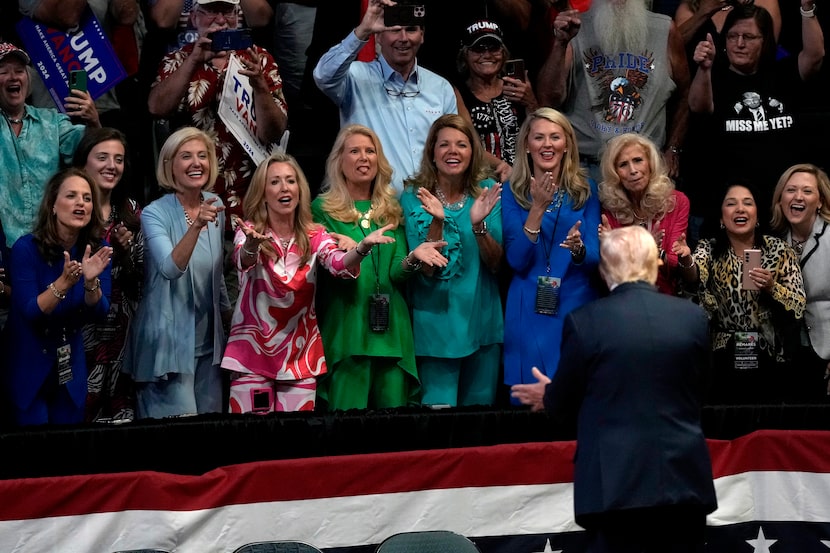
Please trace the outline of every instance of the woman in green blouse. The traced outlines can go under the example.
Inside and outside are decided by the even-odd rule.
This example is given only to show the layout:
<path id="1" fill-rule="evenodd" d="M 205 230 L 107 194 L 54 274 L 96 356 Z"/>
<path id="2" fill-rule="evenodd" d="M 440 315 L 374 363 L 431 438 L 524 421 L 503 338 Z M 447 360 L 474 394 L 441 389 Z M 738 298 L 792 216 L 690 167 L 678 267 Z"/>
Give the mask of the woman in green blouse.
<path id="1" fill-rule="evenodd" d="M 370 263 L 362 263 L 360 276 L 354 280 L 325 279 L 318 288 L 318 312 L 329 373 L 319 381 L 318 396 L 332 409 L 396 407 L 418 402 L 419 383 L 416 370 L 411 322 L 404 296 L 404 281 L 425 265 L 443 267 L 448 262 L 437 249 L 443 246 L 443 242 L 424 243 L 408 253 L 401 208 L 391 185 L 392 168 L 384 155 L 378 136 L 370 129 L 360 125 L 351 125 L 341 129 L 327 161 L 325 190 L 312 204 L 313 217 L 338 239 L 341 248 L 350 249 L 366 235 L 385 225 L 394 224 L 394 243 L 380 245 L 372 250 Z"/>

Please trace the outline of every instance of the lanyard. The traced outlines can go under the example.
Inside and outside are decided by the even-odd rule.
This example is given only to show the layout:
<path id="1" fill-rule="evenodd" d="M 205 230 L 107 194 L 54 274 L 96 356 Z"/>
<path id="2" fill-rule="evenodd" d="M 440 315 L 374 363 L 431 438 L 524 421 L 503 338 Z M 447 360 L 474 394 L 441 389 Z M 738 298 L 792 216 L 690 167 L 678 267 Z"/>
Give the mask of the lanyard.
<path id="1" fill-rule="evenodd" d="M 564 191 L 562 191 L 560 197 L 560 191 L 557 190 L 555 200 L 556 216 L 553 229 L 551 236 L 551 242 L 549 246 L 546 242 L 544 233 L 540 233 L 540 238 L 547 262 L 546 267 L 546 272 L 549 276 L 551 272 L 551 260 L 550 255 L 553 249 L 553 244 L 555 241 L 555 235 L 558 225 L 559 218 L 563 201 Z M 551 211 L 546 210 L 549 214 Z"/>

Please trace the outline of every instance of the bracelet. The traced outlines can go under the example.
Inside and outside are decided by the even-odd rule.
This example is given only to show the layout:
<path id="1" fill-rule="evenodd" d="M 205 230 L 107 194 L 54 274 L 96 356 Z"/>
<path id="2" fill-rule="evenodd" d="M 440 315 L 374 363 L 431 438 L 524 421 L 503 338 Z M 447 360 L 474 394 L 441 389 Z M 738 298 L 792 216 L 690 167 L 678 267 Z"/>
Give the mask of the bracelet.
<path id="1" fill-rule="evenodd" d="M 84 286 L 84 290 L 87 292 L 94 292 L 100 288 L 100 283 L 101 285 L 100 279 L 96 276 L 95 283 L 93 286 L 89 288 L 85 285 Z"/>
<path id="2" fill-rule="evenodd" d="M 423 264 L 421 260 L 416 259 L 415 263 L 409 260 L 413 252 L 410 252 L 403 260 L 404 264 L 406 265 L 405 270 L 411 272 L 419 271 L 422 267 Z"/>
<path id="3" fill-rule="evenodd" d="M 370 249 L 364 253 L 359 248 L 359 243 L 355 248 L 356 253 L 362 257 L 366 257 L 370 255 L 372 249 L 370 246 Z"/>
<path id="4" fill-rule="evenodd" d="M 486 235 L 488 231 L 486 221 L 482 220 L 480 224 L 472 226 L 473 234 L 477 236 L 482 236 Z"/>
<path id="5" fill-rule="evenodd" d="M 529 234 L 533 236 L 540 234 L 541 230 L 541 229 L 532 230 L 527 227 L 528 226 L 523 226 L 523 230 Z"/>
<path id="6" fill-rule="evenodd" d="M 250 251 L 246 249 L 244 243 L 241 247 L 242 251 L 246 254 L 250 256 L 257 256 L 261 248 L 261 244 L 258 245 L 256 251 Z"/>
<path id="7" fill-rule="evenodd" d="M 5 282 L 1 281 L 0 282 L 0 295 L 4 295 L 6 290 L 6 287 Z"/>
<path id="8" fill-rule="evenodd" d="M 816 9 L 815 3 L 812 8 L 810 10 L 806 10 L 802 7 L 799 8 L 802 17 L 809 18 L 814 18 L 815 16 L 815 7 Z"/>
<path id="9" fill-rule="evenodd" d="M 693 267 L 695 265 L 694 260 L 692 256 L 688 256 L 689 262 L 688 266 L 681 263 L 681 259 L 682 258 L 678 257 L 678 267 L 682 268 L 683 269 L 689 269 Z"/>
<path id="10" fill-rule="evenodd" d="M 58 290 L 55 286 L 54 282 L 53 282 L 48 285 L 48 287 L 52 292 L 55 297 L 59 299 L 57 300 L 62 300 L 66 298 L 66 291 L 64 290 L 65 291 Z"/>

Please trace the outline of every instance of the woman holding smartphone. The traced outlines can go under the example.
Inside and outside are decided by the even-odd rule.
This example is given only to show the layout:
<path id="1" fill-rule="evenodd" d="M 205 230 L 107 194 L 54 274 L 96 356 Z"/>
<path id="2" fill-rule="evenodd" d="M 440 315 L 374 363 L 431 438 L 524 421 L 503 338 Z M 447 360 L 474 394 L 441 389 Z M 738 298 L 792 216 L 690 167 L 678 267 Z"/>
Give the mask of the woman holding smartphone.
<path id="1" fill-rule="evenodd" d="M 495 22 L 482 20 L 466 28 L 457 59 L 457 69 L 463 81 L 458 91 L 471 116 L 476 131 L 480 138 L 486 153 L 512 167 L 517 153 L 516 144 L 519 129 L 527 114 L 536 109 L 537 103 L 532 87 L 528 81 L 522 60 L 508 60 L 509 53 L 504 43 L 501 30 Z M 502 173 L 497 166 L 497 172 Z"/>
<path id="2" fill-rule="evenodd" d="M 707 403 L 756 403 L 781 399 L 780 391 L 786 382 L 784 340 L 785 330 L 803 317 L 806 299 L 801 272 L 795 252 L 782 240 L 759 232 L 755 191 L 743 184 L 729 184 L 722 197 L 719 228 L 714 238 L 700 241 L 693 256 L 682 242 L 678 249 L 678 266 L 685 281 L 697 285 L 701 305 L 710 317 L 712 346 L 714 353 L 715 369 L 707 399 Z M 760 251 L 760 264 L 752 263 L 756 251 Z"/>

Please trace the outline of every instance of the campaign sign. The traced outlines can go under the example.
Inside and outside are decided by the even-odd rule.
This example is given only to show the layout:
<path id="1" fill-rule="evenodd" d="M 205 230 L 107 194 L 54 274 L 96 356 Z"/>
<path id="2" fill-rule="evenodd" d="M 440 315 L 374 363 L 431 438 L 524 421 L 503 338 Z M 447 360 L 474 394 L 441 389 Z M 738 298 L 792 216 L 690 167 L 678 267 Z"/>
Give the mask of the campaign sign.
<path id="1" fill-rule="evenodd" d="M 125 78 L 126 74 L 99 22 L 88 6 L 77 30 L 70 33 L 55 29 L 26 17 L 15 25 L 35 68 L 37 69 L 58 109 L 64 112 L 63 99 L 69 95 L 69 73 L 75 70 L 85 70 L 88 75 L 88 91 L 92 98 L 96 99 Z"/>
<path id="2" fill-rule="evenodd" d="M 273 152 L 275 147 L 284 149 L 284 144 L 287 139 L 288 130 L 283 137 L 280 144 L 264 144 L 257 137 L 257 125 L 253 91 L 247 76 L 241 75 L 242 65 L 236 55 L 232 54 L 229 59 L 226 71 L 224 85 L 218 111 L 218 116 L 257 166 Z"/>

